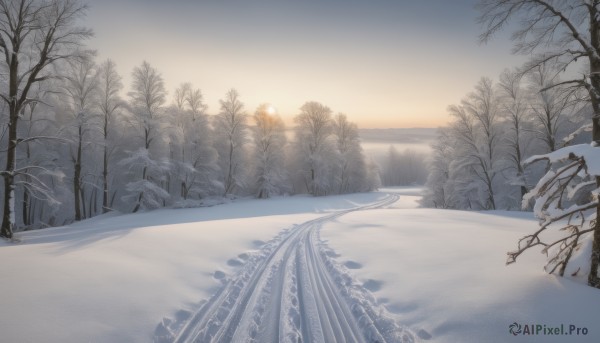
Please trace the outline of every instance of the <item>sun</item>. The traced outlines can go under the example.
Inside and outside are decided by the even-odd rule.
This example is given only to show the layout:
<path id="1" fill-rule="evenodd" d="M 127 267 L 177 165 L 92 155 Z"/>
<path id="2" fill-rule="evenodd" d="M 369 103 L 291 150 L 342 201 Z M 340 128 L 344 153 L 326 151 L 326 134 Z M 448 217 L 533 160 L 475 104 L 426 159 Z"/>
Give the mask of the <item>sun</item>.
<path id="1" fill-rule="evenodd" d="M 270 104 L 267 108 L 267 113 L 271 115 L 276 114 L 274 113 L 278 113 L 277 112 L 276 108 L 271 105 Z"/>

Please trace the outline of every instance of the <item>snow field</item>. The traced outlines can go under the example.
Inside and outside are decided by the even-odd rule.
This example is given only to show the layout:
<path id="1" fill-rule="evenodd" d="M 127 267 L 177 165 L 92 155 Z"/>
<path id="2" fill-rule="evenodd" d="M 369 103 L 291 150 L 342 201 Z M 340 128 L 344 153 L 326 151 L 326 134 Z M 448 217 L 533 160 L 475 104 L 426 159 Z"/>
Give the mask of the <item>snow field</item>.
<path id="1" fill-rule="evenodd" d="M 0 300 L 0 327 L 3 342 L 151 342 L 156 325 L 165 317 L 175 316 L 182 308 L 196 309 L 200 300 L 209 298 L 222 284 L 217 278 L 236 273 L 241 263 L 238 255 L 255 251 L 284 229 L 322 215 L 314 213 L 349 208 L 375 201 L 385 196 L 379 192 L 348 197 L 341 196 L 320 198 L 304 197 L 275 198 L 263 201 L 247 200 L 207 208 L 163 210 L 129 215 L 109 215 L 64 227 L 21 233 L 16 236 L 22 241 L 17 245 L 0 241 L 0 259 L 8 262 L 0 266 L 1 275 L 0 292 L 7 295 Z"/>
<path id="2" fill-rule="evenodd" d="M 545 264 L 545 256 L 531 250 L 519 258 L 516 264 L 505 266 L 506 252 L 515 248 L 517 240 L 537 227 L 537 222 L 530 213 L 500 211 L 484 213 L 426 209 L 381 209 L 366 212 L 352 213 L 324 225 L 320 235 L 325 243 L 338 254 L 337 261 L 351 268 L 351 274 L 365 286 L 392 313 L 399 324 L 409 327 L 424 341 L 435 342 L 600 342 L 600 331 L 598 327 L 600 292 L 570 280 L 546 274 L 542 268 Z M 587 336 L 511 336 L 508 326 L 514 322 L 552 326 L 563 324 L 589 328 Z"/>
<path id="3" fill-rule="evenodd" d="M 376 203 L 354 209 L 339 211 L 303 223 L 281 233 L 274 239 L 265 244 L 260 252 L 248 258 L 240 271 L 224 282 L 222 287 L 188 319 L 181 320 L 184 324 L 171 320 L 163 321 L 156 329 L 155 342 L 371 342 L 414 342 L 413 335 L 399 327 L 389 318 L 382 316 L 373 298 L 365 292 L 357 292 L 358 286 L 328 258 L 329 251 L 324 250 L 317 237 L 322 224 L 336 219 L 348 213 L 387 206 L 397 201 L 399 196 L 391 195 Z"/>
<path id="4" fill-rule="evenodd" d="M 210 336 L 256 342 L 274 339 L 293 342 L 300 337 L 312 337 L 314 341 L 327 341 L 335 337 L 393 341 L 452 342 L 599 342 L 600 334 L 598 327 L 600 292 L 571 280 L 548 275 L 542 269 L 546 257 L 534 251 L 526 252 L 515 265 L 505 266 L 506 252 L 515 248 L 518 239 L 538 227 L 530 212 L 469 212 L 415 208 L 419 189 L 385 189 L 380 192 L 330 197 L 282 197 L 262 201 L 239 199 L 231 203 L 208 208 L 163 210 L 129 215 L 111 214 L 65 227 L 18 234 L 19 244 L 0 243 L 0 259 L 10 262 L 0 265 L 2 297 L 0 301 L 0 328 L 5 342 L 129 342 L 174 341 L 199 341 L 195 333 L 208 331 Z M 586 336 L 511 336 L 508 325 L 514 324 L 575 325 L 589 329 Z M 216 316 L 204 316 L 202 309 L 212 302 Z M 346 210 L 378 202 L 381 207 L 355 211 Z M 392 204 L 380 203 L 391 194 L 400 198 Z M 211 325 L 196 325 L 200 319 Z"/>

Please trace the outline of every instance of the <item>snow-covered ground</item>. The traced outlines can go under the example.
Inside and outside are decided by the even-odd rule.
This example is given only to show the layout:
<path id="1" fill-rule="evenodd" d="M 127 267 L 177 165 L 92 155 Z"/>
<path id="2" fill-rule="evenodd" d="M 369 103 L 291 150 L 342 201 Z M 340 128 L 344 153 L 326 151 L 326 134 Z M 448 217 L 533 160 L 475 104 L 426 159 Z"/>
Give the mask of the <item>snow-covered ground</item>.
<path id="1" fill-rule="evenodd" d="M 370 287 L 374 294 L 387 309 L 395 314 L 398 321 L 435 342 L 600 342 L 600 291 L 572 281 L 546 274 L 542 269 L 546 256 L 533 251 L 521 257 L 516 264 L 505 266 L 506 252 L 515 248 L 518 239 L 536 228 L 537 224 L 530 213 L 508 212 L 499 211 L 483 213 L 445 210 L 402 208 L 393 210 L 382 209 L 345 215 L 335 223 L 326 224 L 321 233 L 322 239 L 340 255 L 339 261 L 354 266 L 353 275 Z M 566 331 L 570 325 L 589 329 L 586 336 L 525 335 L 511 336 L 508 326 L 515 322 L 522 325 L 531 324 L 559 327 L 562 323 Z"/>
<path id="2" fill-rule="evenodd" d="M 522 256 L 516 265 L 504 266 L 506 252 L 515 247 L 517 239 L 535 228 L 536 223 L 529 214 L 504 212 L 476 213 L 415 208 L 419 189 L 384 189 L 375 193 L 316 198 L 298 196 L 265 200 L 242 200 L 209 208 L 160 210 L 141 214 L 109 215 L 65 227 L 19 234 L 20 244 L 0 242 L 0 295 L 0 331 L 5 342 L 150 342 L 167 327 L 188 326 L 188 334 L 203 331 L 192 324 L 208 320 L 201 304 L 220 302 L 218 295 L 228 293 L 228 284 L 253 285 L 255 290 L 244 297 L 243 307 L 262 308 L 261 298 L 278 299 L 282 309 L 293 312 L 298 307 L 288 293 L 300 292 L 288 280 L 293 280 L 326 298 L 311 303 L 329 303 L 328 309 L 319 310 L 319 305 L 311 310 L 322 313 L 363 310 L 373 318 L 378 330 L 389 317 L 395 319 L 397 331 L 406 333 L 404 337 L 431 342 L 599 342 L 600 291 L 543 273 L 544 256 L 532 252 Z M 520 325 L 531 324 L 587 328 L 587 336 L 511 336 L 508 326 L 515 322 Z M 338 331 L 349 334 L 354 330 L 351 315 L 342 325 L 329 318 L 321 331 L 304 330 L 313 337 L 328 337 Z M 292 320 L 276 329 L 261 330 L 263 336 L 272 331 L 306 333 Z M 250 329 L 253 318 L 240 309 L 231 311 Z M 285 318 L 281 313 L 267 310 L 262 322 L 271 323 L 273 318 Z M 326 292 L 324 286 L 334 279 L 339 284 Z M 310 313 L 310 302 L 304 296 L 300 301 Z M 303 268 L 313 269 L 302 283 Z M 273 284 L 285 287 L 280 294 L 273 291 Z M 347 210 L 370 204 L 378 204 L 358 211 Z M 365 322 L 361 319 L 358 332 L 365 332 Z"/>

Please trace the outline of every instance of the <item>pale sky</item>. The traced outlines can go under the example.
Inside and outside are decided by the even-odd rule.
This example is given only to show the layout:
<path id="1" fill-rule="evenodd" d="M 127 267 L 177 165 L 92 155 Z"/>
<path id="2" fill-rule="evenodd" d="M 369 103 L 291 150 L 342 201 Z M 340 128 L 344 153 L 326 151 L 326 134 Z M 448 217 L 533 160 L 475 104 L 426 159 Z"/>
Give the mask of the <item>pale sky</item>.
<path id="1" fill-rule="evenodd" d="M 510 55 L 511 42 L 503 34 L 485 46 L 476 41 L 481 29 L 475 21 L 477 14 L 473 7 L 475 0 L 369 0 L 170 0 L 89 0 L 91 7 L 85 24 L 95 30 L 95 36 L 88 44 L 98 51 L 99 62 L 109 57 L 115 61 L 128 89 L 132 69 L 146 60 L 162 74 L 169 92 L 169 103 L 177 85 L 186 81 L 201 89 L 211 114 L 218 112 L 220 100 L 229 88 L 237 88 L 248 112 L 252 113 L 260 103 L 271 103 L 288 122 L 299 112 L 299 108 L 305 101 L 318 101 L 328 106 L 335 112 L 345 113 L 362 128 L 391 127 L 438 127 L 448 122 L 447 106 L 459 102 L 482 76 L 496 78 L 502 69 L 521 64 L 523 57 Z"/>

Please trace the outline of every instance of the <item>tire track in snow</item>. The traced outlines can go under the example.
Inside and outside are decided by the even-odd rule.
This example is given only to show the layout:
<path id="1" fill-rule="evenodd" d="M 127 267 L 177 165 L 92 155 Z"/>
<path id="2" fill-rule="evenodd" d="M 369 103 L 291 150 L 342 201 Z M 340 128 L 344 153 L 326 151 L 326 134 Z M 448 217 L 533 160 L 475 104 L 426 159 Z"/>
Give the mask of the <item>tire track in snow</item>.
<path id="1" fill-rule="evenodd" d="M 239 272 L 226 281 L 222 287 L 193 314 L 174 322 L 166 320 L 159 324 L 155 332 L 154 341 L 163 343 L 230 342 L 362 342 L 366 343 L 415 342 L 414 334 L 400 327 L 377 306 L 374 298 L 369 292 L 352 279 L 347 270 L 332 259 L 330 250 L 320 241 L 319 230 L 323 224 L 351 212 L 386 207 L 399 200 L 399 195 L 389 195 L 385 200 L 352 209 L 340 211 L 302 223 L 282 232 L 276 237 L 264 245 L 258 253 L 251 254 Z"/>

